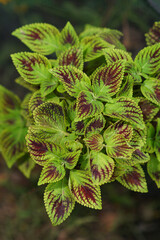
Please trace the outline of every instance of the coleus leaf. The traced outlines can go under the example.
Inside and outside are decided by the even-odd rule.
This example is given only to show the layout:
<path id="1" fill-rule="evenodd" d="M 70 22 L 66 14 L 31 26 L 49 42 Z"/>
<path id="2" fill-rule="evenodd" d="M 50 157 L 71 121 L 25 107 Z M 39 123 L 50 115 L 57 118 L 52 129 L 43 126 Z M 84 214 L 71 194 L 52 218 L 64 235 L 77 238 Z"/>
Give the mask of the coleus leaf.
<path id="1" fill-rule="evenodd" d="M 157 157 L 158 161 L 160 161 L 160 118 L 158 118 L 157 121 L 156 131 L 154 145 L 155 152 Z"/>
<path id="2" fill-rule="evenodd" d="M 103 115 L 101 114 L 98 115 L 94 117 L 86 124 L 85 135 L 87 135 L 91 133 L 98 133 L 102 131 L 105 126 L 106 121 Z"/>
<path id="3" fill-rule="evenodd" d="M 149 161 L 150 160 L 150 156 L 149 154 L 144 152 L 143 150 L 137 149 L 132 153 L 132 155 L 130 159 L 116 159 L 117 162 L 121 165 L 133 166 L 139 164 L 145 163 Z"/>
<path id="4" fill-rule="evenodd" d="M 63 163 L 59 163 L 61 162 L 56 160 L 58 159 L 54 159 L 54 160 L 46 164 L 43 168 L 41 172 L 40 179 L 39 177 L 38 185 L 44 184 L 47 183 L 55 182 L 60 181 L 63 177 L 64 179 L 65 174 L 65 170 L 64 165 Z"/>
<path id="5" fill-rule="evenodd" d="M 92 93 L 88 91 L 83 91 L 82 93 L 81 91 L 77 98 L 76 112 L 77 114 L 75 121 L 77 121 L 85 119 L 89 117 L 92 117 L 99 114 L 103 111 L 104 107 L 103 103 L 99 101 L 94 98 Z"/>
<path id="6" fill-rule="evenodd" d="M 126 121 L 130 123 L 134 126 L 138 128 L 142 129 L 146 126 L 145 125 L 143 121 L 143 118 L 141 110 L 137 103 L 133 100 L 129 98 L 123 97 L 119 97 L 121 98 L 114 99 L 112 103 L 108 103 L 105 105 L 105 109 L 104 114 L 106 114 L 108 116 L 120 119 Z"/>
<path id="7" fill-rule="evenodd" d="M 124 74 L 124 66 L 123 62 L 116 62 L 112 64 L 111 64 L 108 66 L 107 66 L 100 68 L 93 73 L 91 77 L 93 87 L 93 91 L 97 98 L 103 100 L 101 101 L 106 101 L 110 100 L 110 97 L 114 96 L 118 91 L 121 85 Z"/>
<path id="8" fill-rule="evenodd" d="M 139 52 L 135 58 L 135 62 L 141 69 L 141 73 L 148 74 L 153 74 L 157 72 L 159 70 L 160 66 L 160 43 L 158 43 L 151 46 L 146 47 Z"/>
<path id="9" fill-rule="evenodd" d="M 85 90 L 87 90 L 91 88 L 90 81 L 89 77 L 83 72 L 75 67 L 73 66 L 61 66 L 50 70 L 51 73 L 61 81 L 66 91 L 72 96 L 77 97 L 80 91 Z"/>
<path id="10" fill-rule="evenodd" d="M 4 129 L 0 134 L 0 143 L 1 153 L 7 164 L 9 168 L 11 168 L 15 162 L 23 156 L 26 152 L 25 137 L 27 133 L 27 128 L 23 126 L 24 123 L 21 124 L 23 125 L 18 124 L 18 120 L 17 123 L 15 121 L 14 125 L 9 126 Z"/>
<path id="11" fill-rule="evenodd" d="M 65 154 L 63 158 L 64 160 L 63 159 L 66 168 L 69 169 L 73 169 L 76 165 L 78 161 L 79 157 L 81 153 L 81 150 L 75 150 L 77 151 L 70 152 Z"/>
<path id="12" fill-rule="evenodd" d="M 132 77 L 132 76 L 129 75 L 123 79 L 125 80 L 123 81 L 121 86 L 119 90 L 116 95 L 116 97 L 123 97 L 121 96 L 126 97 L 132 98 L 133 94 L 133 89 L 134 81 Z"/>
<path id="13" fill-rule="evenodd" d="M 77 202 L 87 207 L 98 209 L 101 209 L 101 200 L 100 187 L 93 184 L 90 174 L 86 171 L 80 170 L 72 170 L 70 173 L 69 185 L 71 190 L 72 194 Z"/>
<path id="14" fill-rule="evenodd" d="M 55 90 L 58 85 L 58 79 L 56 77 L 52 76 L 53 77 L 48 80 L 43 81 L 40 86 L 40 89 L 42 97 L 44 97 L 51 93 Z"/>
<path id="15" fill-rule="evenodd" d="M 117 177 L 116 180 L 120 182 L 123 186 L 133 191 L 145 193 L 146 192 L 148 192 L 147 185 L 144 172 L 142 168 L 138 163 L 137 165 L 128 167 L 127 168 L 125 172 L 122 176 Z"/>
<path id="16" fill-rule="evenodd" d="M 33 92 L 39 89 L 39 85 L 35 85 L 26 81 L 21 77 L 19 77 L 15 79 L 15 82 L 20 85 Z"/>
<path id="17" fill-rule="evenodd" d="M 160 22 L 155 22 L 152 27 L 153 28 L 150 28 L 149 32 L 145 34 L 146 42 L 148 46 L 151 45 L 155 44 L 156 43 L 160 42 Z"/>
<path id="18" fill-rule="evenodd" d="M 141 149 L 141 147 L 143 147 L 146 142 L 146 137 L 147 131 L 146 133 L 146 128 L 142 129 L 134 128 L 133 131 L 132 140 L 131 138 L 130 144 L 133 148 L 138 149 L 136 148 Z"/>
<path id="19" fill-rule="evenodd" d="M 144 121 L 147 122 L 151 122 L 155 115 L 158 113 L 159 109 L 155 104 L 151 102 L 147 99 L 146 98 L 142 98 L 141 100 L 140 98 L 139 105 L 142 111 Z"/>
<path id="20" fill-rule="evenodd" d="M 78 45 L 79 43 L 79 39 L 73 27 L 70 22 L 67 22 L 67 24 L 65 26 L 62 30 L 60 34 L 59 41 L 62 47 L 62 48 L 66 48 L 70 47 L 74 45 Z"/>
<path id="21" fill-rule="evenodd" d="M 72 47 L 63 52 L 61 54 L 58 58 L 58 65 L 62 66 L 66 65 L 69 66 L 67 65 L 72 65 L 81 70 L 83 70 L 83 52 L 81 48 L 79 47 Z"/>
<path id="22" fill-rule="evenodd" d="M 152 179 L 156 184 L 159 189 L 160 187 L 160 162 L 154 154 L 152 154 L 150 160 L 147 165 L 147 170 L 149 174 Z"/>
<path id="23" fill-rule="evenodd" d="M 38 91 L 35 91 L 32 95 L 29 101 L 29 106 L 28 104 L 29 110 L 33 115 L 33 112 L 36 108 L 37 107 L 43 103 L 44 103 L 44 97 L 42 97 L 41 93 L 38 89 Z"/>
<path id="24" fill-rule="evenodd" d="M 24 163 L 18 164 L 18 169 L 23 173 L 25 177 L 29 178 L 31 174 L 31 173 L 35 166 L 35 162 L 30 158 L 28 153 L 25 155 L 27 155 L 27 159 L 23 162 Z M 25 156 L 22 156 L 23 160 Z"/>
<path id="25" fill-rule="evenodd" d="M 120 61 L 118 60 L 124 60 L 132 62 L 133 61 L 132 58 L 129 53 L 125 51 L 120 49 L 108 48 L 109 49 L 104 49 L 104 54 L 107 64 L 108 67 L 112 62 Z"/>
<path id="26" fill-rule="evenodd" d="M 86 62 L 91 61 L 103 55 L 103 49 L 113 46 L 99 37 L 97 36 L 88 36 L 90 37 L 86 37 L 81 40 L 81 44 L 84 50 L 84 61 Z"/>
<path id="27" fill-rule="evenodd" d="M 58 225 L 64 221 L 71 213 L 75 205 L 75 201 L 70 192 L 66 179 L 64 179 L 60 181 L 55 183 L 51 183 L 46 187 L 44 195 L 44 201 L 46 209 L 46 210 L 53 225 Z"/>
<path id="28" fill-rule="evenodd" d="M 101 152 L 95 152 L 91 151 L 90 161 L 90 165 L 92 177 L 93 183 L 97 185 L 101 185 L 105 183 L 109 182 L 110 179 L 113 173 L 115 164 L 114 165 L 114 160 L 105 154 Z"/>
<path id="29" fill-rule="evenodd" d="M 51 131 L 57 135 L 57 138 L 60 138 L 66 134 L 65 129 L 66 131 L 65 119 L 64 112 L 63 108 L 59 105 L 55 103 L 49 102 L 45 102 L 36 108 L 33 113 L 34 118 L 36 125 L 41 126 L 45 128 L 50 128 Z"/>
<path id="30" fill-rule="evenodd" d="M 103 138 L 101 134 L 90 134 L 88 137 L 84 138 L 84 140 L 87 146 L 92 150 L 98 152 L 102 150 L 103 146 Z"/>
<path id="31" fill-rule="evenodd" d="M 105 131 L 103 136 L 106 144 L 106 151 L 108 155 L 112 158 L 131 158 L 131 157 L 133 151 L 133 149 L 126 140 L 124 136 L 121 134 L 117 133 L 114 131 Z"/>
<path id="32" fill-rule="evenodd" d="M 142 84 L 141 87 L 142 94 L 149 100 L 153 103 L 154 103 L 159 106 L 160 106 L 160 81 L 157 79 L 153 79 L 149 80 L 145 80 Z"/>
<path id="33" fill-rule="evenodd" d="M 51 68 L 51 64 L 48 59 L 44 56 L 39 54 L 40 53 L 21 52 L 20 53 L 16 53 L 11 55 L 13 62 L 18 72 L 22 78 L 23 78 L 28 82 L 32 84 L 39 84 L 43 82 L 44 81 L 51 79 L 52 76 L 51 73 L 47 70 Z"/>
<path id="34" fill-rule="evenodd" d="M 1 92 L 0 97 L 0 114 L 9 114 L 12 110 L 19 109 L 20 107 L 20 101 L 19 97 L 1 85 L 0 86 L 0 94 Z M 2 115 L 0 119 L 2 120 Z"/>
<path id="35" fill-rule="evenodd" d="M 75 130 L 76 134 L 80 135 L 84 135 L 85 128 L 88 121 L 88 119 L 85 119 L 80 121 L 74 122 L 72 122 L 73 129 Z"/>
<path id="36" fill-rule="evenodd" d="M 56 51 L 58 46 L 57 45 L 59 36 L 59 32 L 57 28 L 49 24 L 45 23 L 37 23 L 33 24 L 29 24 L 15 30 L 12 34 L 12 35 L 17 37 L 18 38 L 32 50 L 32 51 L 37 52 L 44 55 L 48 55 Z"/>
<path id="37" fill-rule="evenodd" d="M 131 139 L 133 134 L 133 127 L 129 124 L 121 120 L 116 121 L 114 124 L 111 125 L 105 130 L 104 135 L 105 137 L 108 133 L 110 135 L 111 132 L 115 132 L 114 133 L 122 135 L 126 140 L 128 142 L 130 142 Z"/>
<path id="38" fill-rule="evenodd" d="M 154 126 L 150 123 L 147 123 L 147 130 L 146 143 L 144 147 L 144 148 L 148 153 L 152 153 L 154 152 L 154 148 L 155 134 L 156 133 L 155 130 Z"/>

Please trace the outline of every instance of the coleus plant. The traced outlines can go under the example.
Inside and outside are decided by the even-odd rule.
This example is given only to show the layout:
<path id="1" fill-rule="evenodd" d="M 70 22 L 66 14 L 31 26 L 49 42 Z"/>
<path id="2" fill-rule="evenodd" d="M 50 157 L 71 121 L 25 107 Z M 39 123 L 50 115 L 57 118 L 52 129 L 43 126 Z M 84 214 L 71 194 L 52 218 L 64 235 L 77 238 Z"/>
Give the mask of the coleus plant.
<path id="1" fill-rule="evenodd" d="M 45 207 L 53 225 L 57 225 L 61 223 L 69 216 L 77 202 L 87 207 L 98 209 L 102 209 L 100 185 L 117 181 L 129 189 L 144 193 L 148 191 L 145 175 L 147 171 L 155 183 L 160 187 L 160 69 L 160 22 L 155 23 L 146 36 L 147 47 L 141 50 L 134 59 L 130 55 L 120 41 L 122 35 L 119 31 L 87 25 L 84 31 L 78 36 L 72 25 L 68 22 L 61 32 L 55 27 L 49 24 L 37 23 L 24 26 L 14 31 L 13 35 L 20 39 L 33 52 L 25 52 L 15 53 L 11 55 L 14 64 L 20 76 L 15 80 L 30 91 L 22 101 L 13 93 L 0 85 L 0 123 L 0 150 L 9 168 L 16 164 L 28 178 L 36 163 L 42 167 L 41 173 L 37 185 L 48 184 L 44 193 Z"/>

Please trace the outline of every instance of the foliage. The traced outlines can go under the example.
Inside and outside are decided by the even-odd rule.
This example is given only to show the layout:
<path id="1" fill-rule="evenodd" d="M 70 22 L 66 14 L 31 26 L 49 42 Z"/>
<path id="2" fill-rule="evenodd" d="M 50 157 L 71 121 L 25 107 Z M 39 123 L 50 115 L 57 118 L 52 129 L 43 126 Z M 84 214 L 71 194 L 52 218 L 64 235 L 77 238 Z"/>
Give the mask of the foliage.
<path id="1" fill-rule="evenodd" d="M 148 46 L 141 50 L 134 59 L 130 55 L 120 41 L 121 33 L 115 30 L 87 25 L 83 32 L 78 36 L 72 25 L 68 22 L 61 32 L 55 27 L 49 24 L 36 23 L 24 26 L 14 31 L 13 34 L 29 47 L 34 52 L 19 52 L 11 55 L 14 65 L 21 76 L 15 81 L 30 90 L 22 101 L 14 94 L 2 86 L 0 88 L 0 120 L 0 150 L 8 166 L 11 167 L 16 163 L 24 174 L 29 177 L 31 171 L 36 163 L 42 167 L 38 185 L 47 184 L 44 195 L 45 207 L 53 225 L 57 225 L 61 223 L 69 216 L 77 202 L 90 208 L 101 209 L 101 196 L 100 185 L 112 182 L 116 180 L 129 189 L 143 193 L 147 192 L 147 184 L 143 167 L 146 163 L 149 174 L 158 187 L 160 186 L 160 121 L 159 117 L 160 99 L 160 46 L 159 39 L 152 45 L 152 30 L 148 34 L 150 40 Z M 156 22 L 156 28 L 160 25 Z"/>

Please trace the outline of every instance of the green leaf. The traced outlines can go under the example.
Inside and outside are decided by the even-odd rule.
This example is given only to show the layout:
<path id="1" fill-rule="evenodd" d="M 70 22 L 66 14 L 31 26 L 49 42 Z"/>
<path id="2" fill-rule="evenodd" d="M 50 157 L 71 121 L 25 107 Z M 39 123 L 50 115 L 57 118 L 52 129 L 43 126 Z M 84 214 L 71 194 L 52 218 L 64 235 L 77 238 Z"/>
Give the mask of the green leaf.
<path id="1" fill-rule="evenodd" d="M 116 62 L 114 63 L 109 65 L 101 68 L 97 68 L 99 69 L 94 71 L 91 77 L 91 78 L 93 86 L 93 91 L 96 97 L 101 100 L 103 101 L 107 101 L 119 91 L 122 81 L 124 74 L 124 64 L 121 62 Z"/>
<path id="2" fill-rule="evenodd" d="M 25 177 L 29 178 L 32 170 L 33 170 L 35 166 L 35 162 L 28 156 L 27 155 L 28 158 L 22 163 L 18 165 L 19 170 L 23 173 Z M 24 156 L 21 157 L 24 158 Z"/>
<path id="3" fill-rule="evenodd" d="M 113 103 L 108 103 L 105 105 L 105 109 L 104 114 L 106 114 L 108 116 L 120 119 L 126 121 L 130 123 L 135 127 L 142 129 L 146 126 L 145 125 L 143 121 L 143 118 L 141 110 L 137 103 L 129 98 L 123 97 L 116 99 L 113 100 Z"/>
<path id="4" fill-rule="evenodd" d="M 154 148 L 155 134 L 155 129 L 151 123 L 147 123 L 147 130 L 146 143 L 144 147 L 145 149 L 148 153 L 152 153 L 154 152 Z"/>
<path id="5" fill-rule="evenodd" d="M 155 44 L 159 42 L 160 42 L 160 22 L 154 22 L 153 26 L 151 27 L 153 28 L 150 28 L 149 32 L 145 34 L 146 42 L 148 46 L 151 45 Z"/>
<path id="6" fill-rule="evenodd" d="M 135 59 L 135 63 L 141 68 L 141 73 L 148 74 L 153 74 L 157 72 L 159 70 L 160 66 L 160 43 L 157 43 L 152 46 L 146 47 L 140 51 L 137 55 Z"/>
<path id="7" fill-rule="evenodd" d="M 39 84 L 43 82 L 44 81 L 51 79 L 52 76 L 50 72 L 47 70 L 51 68 L 51 64 L 48 59 L 44 56 L 38 53 L 22 52 L 20 53 L 16 53 L 11 55 L 13 62 L 18 72 L 23 79 L 32 84 Z"/>
<path id="8" fill-rule="evenodd" d="M 101 200 L 100 187 L 93 184 L 90 174 L 86 171 L 80 170 L 72 170 L 70 173 L 70 177 L 69 184 L 71 192 L 77 202 L 87 207 L 98 209 L 101 209 Z"/>
<path id="9" fill-rule="evenodd" d="M 64 160 L 63 159 L 66 168 L 68 169 L 72 169 L 76 166 L 81 153 L 81 150 L 77 150 L 77 148 L 75 152 L 74 150 L 75 150 L 72 144 L 70 147 L 72 150 L 72 152 L 66 153 L 63 158 Z"/>
<path id="10" fill-rule="evenodd" d="M 84 138 L 84 140 L 87 146 L 92 150 L 98 152 L 102 150 L 103 146 L 103 139 L 102 135 L 98 134 L 90 134 L 88 137 Z"/>
<path id="11" fill-rule="evenodd" d="M 27 128 L 22 125 L 24 124 L 23 122 L 19 122 L 19 124 L 18 121 L 12 125 L 5 128 L 0 134 L 0 145 L 1 153 L 7 164 L 9 168 L 11 168 L 15 162 L 23 156 L 26 152 L 25 137 L 27 133 Z"/>
<path id="12" fill-rule="evenodd" d="M 70 22 L 67 22 L 67 23 L 63 29 L 62 30 L 60 34 L 59 41 L 62 47 L 60 48 L 66 48 L 70 47 L 74 45 L 78 45 L 79 43 L 79 39 L 73 27 Z"/>
<path id="13" fill-rule="evenodd" d="M 142 98 L 141 100 L 140 98 L 139 105 L 142 111 L 144 121 L 147 122 L 151 122 L 155 115 L 158 113 L 159 109 L 155 104 L 144 98 Z"/>
<path id="14" fill-rule="evenodd" d="M 104 154 L 100 152 L 99 153 L 91 151 L 90 163 L 91 171 L 93 183 L 97 185 L 101 185 L 105 183 L 109 182 L 110 179 L 113 173 L 115 164 L 114 165 L 114 160 L 105 154 Z"/>
<path id="15" fill-rule="evenodd" d="M 53 225 L 58 225 L 64 221 L 71 213 L 75 205 L 75 201 L 72 196 L 69 189 L 66 178 L 60 181 L 55 183 L 51 183 L 46 187 L 44 195 L 44 201 L 46 209 L 46 210 Z"/>
<path id="16" fill-rule="evenodd" d="M 32 95 L 29 101 L 29 110 L 33 115 L 33 112 L 36 108 L 37 107 L 43 103 L 44 103 L 44 97 L 42 97 L 41 93 L 38 89 L 38 91 L 35 91 Z"/>
<path id="17" fill-rule="evenodd" d="M 160 106 L 160 81 L 157 79 L 153 79 L 149 80 L 145 80 L 141 86 L 141 90 L 143 95 L 149 100 L 159 106 Z"/>
<path id="18" fill-rule="evenodd" d="M 84 92 L 80 92 L 79 96 L 78 94 L 76 110 L 77 115 L 75 121 L 77 121 L 85 119 L 89 117 L 91 117 L 95 116 L 99 114 L 103 111 L 104 107 L 103 103 L 95 99 L 92 93 L 88 91 L 82 91 Z"/>
<path id="19" fill-rule="evenodd" d="M 87 135 L 91 133 L 98 133 L 102 131 L 105 126 L 106 121 L 103 115 L 101 114 L 98 115 L 94 117 L 86 124 L 85 135 Z"/>
<path id="20" fill-rule="evenodd" d="M 133 191 L 145 193 L 148 192 L 147 185 L 144 172 L 141 166 L 140 165 L 137 165 L 128 167 L 127 168 L 125 172 L 122 176 L 119 176 L 116 180 L 120 182 L 123 186 Z"/>
<path id="21" fill-rule="evenodd" d="M 52 78 L 48 80 L 43 81 L 41 84 L 40 89 L 42 96 L 43 97 L 44 97 L 51 93 L 55 90 L 58 85 L 58 79 L 56 77 L 52 76 Z"/>
<path id="22" fill-rule="evenodd" d="M 90 80 L 88 76 L 85 73 L 73 66 L 61 66 L 50 70 L 51 73 L 61 81 L 66 91 L 72 96 L 77 97 L 80 91 L 85 90 L 87 90 L 91 88 Z"/>
<path id="23" fill-rule="evenodd" d="M 74 66 L 79 69 L 82 70 L 83 70 L 83 53 L 81 48 L 79 47 L 72 47 L 63 52 L 61 54 L 58 58 L 58 65 L 62 66 L 67 65 L 67 66 L 70 65 Z"/>
<path id="24" fill-rule="evenodd" d="M 33 51 L 37 52 L 44 55 L 48 55 L 51 54 L 56 51 L 58 47 L 58 43 L 59 33 L 58 29 L 51 25 L 46 23 L 36 23 L 32 24 L 29 24 L 15 30 L 12 34 L 12 35 L 17 37 L 19 39 L 25 44 Z"/>
<path id="25" fill-rule="evenodd" d="M 38 185 L 41 185 L 47 183 L 55 182 L 60 181 L 63 177 L 64 179 L 65 174 L 65 170 L 64 165 L 63 163 L 59 161 L 55 158 L 55 159 L 45 165 L 42 170 L 41 173 L 38 183 Z"/>
<path id="26" fill-rule="evenodd" d="M 137 149 L 137 148 L 141 149 L 141 147 L 143 147 L 146 142 L 146 137 L 147 131 L 146 133 L 146 128 L 142 129 L 135 129 L 137 128 L 133 129 L 133 133 L 132 138 L 130 142 L 130 144 L 133 148 Z"/>
<path id="27" fill-rule="evenodd" d="M 108 48 L 109 49 L 104 49 L 104 54 L 107 64 L 108 67 L 112 62 L 120 61 L 118 60 L 124 60 L 132 62 L 133 61 L 132 58 L 129 53 L 125 51 L 120 49 Z"/>
<path id="28" fill-rule="evenodd" d="M 159 189 L 160 187 L 160 162 L 154 154 L 152 154 L 150 160 L 147 165 L 147 170 L 149 174 L 152 179 L 156 184 Z"/>
<path id="29" fill-rule="evenodd" d="M 112 158 L 123 158 L 127 159 L 132 157 L 131 156 L 133 151 L 133 149 L 126 140 L 124 136 L 122 134 L 116 133 L 117 132 L 111 130 L 111 131 L 106 130 L 104 133 L 104 138 L 106 145 L 106 151 L 108 155 Z"/>

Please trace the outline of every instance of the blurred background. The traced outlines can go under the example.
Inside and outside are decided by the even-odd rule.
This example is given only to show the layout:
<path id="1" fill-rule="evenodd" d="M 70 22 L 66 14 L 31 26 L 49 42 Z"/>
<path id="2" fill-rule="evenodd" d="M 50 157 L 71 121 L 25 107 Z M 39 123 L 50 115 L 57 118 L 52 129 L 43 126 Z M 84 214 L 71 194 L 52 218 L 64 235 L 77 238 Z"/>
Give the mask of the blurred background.
<path id="1" fill-rule="evenodd" d="M 39 240 L 43 239 L 50 240 L 151 240 L 160 239 L 160 192 L 147 175 L 149 193 L 145 194 L 131 192 L 123 187 L 118 183 L 107 184 L 102 187 L 103 211 L 88 209 L 77 204 L 71 216 L 61 225 L 57 227 L 52 226 L 44 208 L 43 199 L 44 186 L 37 188 L 37 183 L 40 169 L 36 169 L 32 174 L 30 180 L 26 179 L 16 167 L 9 170 L 0 155 L 0 240 L 26 240 L 30 239 Z M 128 51 L 132 51 L 134 57 L 138 51 L 145 46 L 145 40 L 144 35 L 149 29 L 155 21 L 160 21 L 160 0 L 75 0 L 70 1 L 64 0 L 0 0 L 0 84 L 12 90 L 22 98 L 25 92 L 23 88 L 15 83 L 14 80 L 18 75 L 10 59 L 10 54 L 22 51 L 30 51 L 20 41 L 11 35 L 11 32 L 23 25 L 38 22 L 46 22 L 54 25 L 61 30 L 69 20 L 79 34 L 82 31 L 85 24 L 117 29 L 123 32 L 124 36 L 122 40 Z"/>

